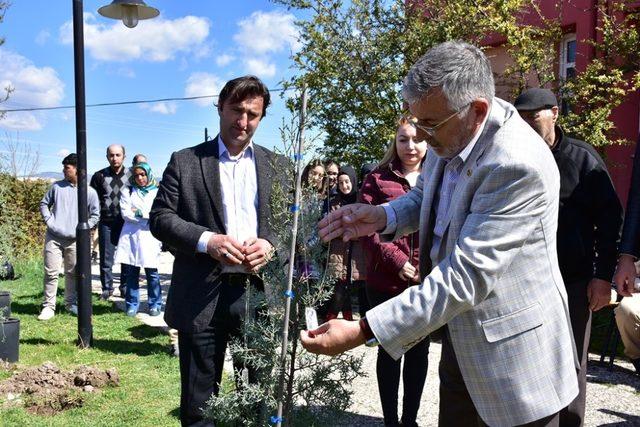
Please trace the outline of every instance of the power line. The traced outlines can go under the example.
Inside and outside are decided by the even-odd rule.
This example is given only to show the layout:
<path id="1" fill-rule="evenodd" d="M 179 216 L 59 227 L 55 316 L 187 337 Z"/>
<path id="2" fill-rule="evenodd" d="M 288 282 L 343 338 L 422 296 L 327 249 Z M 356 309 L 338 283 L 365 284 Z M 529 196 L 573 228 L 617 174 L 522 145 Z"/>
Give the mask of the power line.
<path id="1" fill-rule="evenodd" d="M 166 98 L 147 100 L 141 100 L 125 101 L 104 103 L 90 104 L 86 105 L 87 108 L 92 107 L 99 107 L 110 106 L 125 105 L 149 103 L 153 103 L 171 101 L 185 101 L 209 98 L 217 98 L 219 95 L 202 95 L 204 96 L 182 97 Z M 52 110 L 71 109 L 75 108 L 75 105 L 67 105 L 69 106 L 45 107 L 38 107 L 24 108 L 0 110 L 0 113 L 13 112 L 21 112 L 44 111 Z M 271 92 L 281 92 L 286 89 L 281 88 L 277 88 L 268 90 Z"/>

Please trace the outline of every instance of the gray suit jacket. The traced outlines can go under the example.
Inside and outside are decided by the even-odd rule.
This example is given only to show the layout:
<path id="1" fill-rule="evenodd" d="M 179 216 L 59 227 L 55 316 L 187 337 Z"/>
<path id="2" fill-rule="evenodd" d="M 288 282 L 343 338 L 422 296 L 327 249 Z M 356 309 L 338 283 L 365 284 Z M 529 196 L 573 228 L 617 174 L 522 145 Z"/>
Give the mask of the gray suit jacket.
<path id="1" fill-rule="evenodd" d="M 444 162 L 430 151 L 423 166 L 421 178 L 411 193 L 390 203 L 397 216 L 397 227 L 394 238 L 420 230 L 422 284 L 408 289 L 401 295 L 369 311 L 366 316 L 375 335 L 388 353 L 397 358 L 431 332 L 447 324 L 460 369 L 473 402 L 484 422 L 493 426 L 508 426 L 527 423 L 553 413 L 568 405 L 578 393 L 576 374 L 577 363 L 569 319 L 566 293 L 557 262 L 556 241 L 559 189 L 559 174 L 551 152 L 540 137 L 520 118 L 513 106 L 495 98 L 484 130 L 464 165 L 450 204 L 437 264 L 432 268 L 430 259 L 432 202 L 440 183 Z"/>
<path id="2" fill-rule="evenodd" d="M 219 172 L 218 143 L 217 139 L 173 153 L 170 161 L 164 172 L 158 193 L 150 213 L 150 230 L 155 237 L 176 250 L 171 283 L 166 303 L 165 320 L 169 326 L 183 332 L 198 332 L 207 326 L 213 317 L 219 293 L 221 265 L 207 254 L 196 253 L 198 240 L 205 230 L 225 234 L 223 206 Z M 286 159 L 254 143 L 254 153 L 256 165 L 259 203 L 258 216 L 258 237 L 268 240 L 276 247 L 276 238 L 270 225 L 271 211 L 270 198 L 274 181 L 279 180 L 284 184 L 287 177 L 282 174 L 287 170 Z"/>

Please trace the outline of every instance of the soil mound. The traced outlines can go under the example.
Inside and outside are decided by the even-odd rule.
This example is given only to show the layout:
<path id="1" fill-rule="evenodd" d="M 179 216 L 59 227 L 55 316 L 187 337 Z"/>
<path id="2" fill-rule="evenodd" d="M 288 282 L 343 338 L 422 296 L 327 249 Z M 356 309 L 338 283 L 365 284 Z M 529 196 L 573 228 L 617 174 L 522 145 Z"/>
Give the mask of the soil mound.
<path id="1" fill-rule="evenodd" d="M 87 366 L 81 366 L 70 372 L 63 371 L 53 363 L 47 362 L 40 366 L 29 368 L 16 374 L 0 383 L 0 399 L 5 400 L 6 404 L 22 404 L 30 411 L 44 415 L 51 415 L 64 410 L 82 406 L 85 399 L 85 394 L 104 387 L 111 386 L 119 386 L 119 377 L 115 369 L 102 370 Z"/>

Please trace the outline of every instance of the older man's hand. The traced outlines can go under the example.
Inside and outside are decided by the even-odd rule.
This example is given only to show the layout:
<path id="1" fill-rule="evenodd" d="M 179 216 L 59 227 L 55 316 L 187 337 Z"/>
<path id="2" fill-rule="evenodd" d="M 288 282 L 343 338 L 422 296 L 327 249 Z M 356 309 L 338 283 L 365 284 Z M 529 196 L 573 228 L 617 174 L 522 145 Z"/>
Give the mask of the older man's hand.
<path id="1" fill-rule="evenodd" d="M 628 297 L 632 295 L 632 293 L 637 292 L 634 288 L 636 274 L 636 270 L 633 257 L 630 255 L 624 254 L 620 256 L 613 279 L 616 286 L 616 290 L 618 294 L 624 297 Z"/>
<path id="2" fill-rule="evenodd" d="M 384 207 L 358 203 L 345 206 L 330 213 L 318 223 L 319 235 L 323 241 L 327 242 L 339 237 L 346 241 L 373 234 L 385 228 L 387 219 Z"/>
<path id="3" fill-rule="evenodd" d="M 300 339 L 304 348 L 312 353 L 333 356 L 342 353 L 365 343 L 365 336 L 359 325 L 358 321 L 349 321 L 341 319 L 333 319 L 312 330 L 304 330 L 300 332 Z"/>
<path id="4" fill-rule="evenodd" d="M 590 310 L 597 311 L 606 306 L 610 303 L 612 294 L 611 283 L 594 277 L 589 283 L 587 287 L 587 295 Z"/>

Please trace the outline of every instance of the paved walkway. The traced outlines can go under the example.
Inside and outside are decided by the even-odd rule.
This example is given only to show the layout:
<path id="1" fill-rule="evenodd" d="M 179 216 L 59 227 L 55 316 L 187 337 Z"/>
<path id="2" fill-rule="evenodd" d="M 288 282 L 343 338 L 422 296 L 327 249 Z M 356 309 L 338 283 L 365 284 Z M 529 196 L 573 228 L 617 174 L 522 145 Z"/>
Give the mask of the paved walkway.
<path id="1" fill-rule="evenodd" d="M 594 354 L 590 354 L 590 361 L 588 369 L 587 408 L 585 426 L 640 426 L 640 376 L 634 375 L 632 365 L 624 360 L 616 360 L 612 371 L 595 362 L 600 358 Z M 370 374 L 353 380 L 353 405 L 335 424 L 342 426 L 383 426 L 375 373 L 376 350 L 361 347 L 352 351 L 364 355 L 364 371 Z M 430 349 L 428 374 L 422 399 L 418 421 L 421 426 L 437 426 L 437 410 L 439 401 L 438 390 L 439 384 L 437 366 L 440 358 L 441 346 L 437 343 L 432 343 Z M 153 327 L 167 328 L 162 316 L 151 317 L 146 314 L 146 283 L 141 276 L 141 306 L 137 318 L 142 322 Z M 173 258 L 169 253 L 161 253 L 161 265 L 159 269 L 164 298 L 170 282 Z M 100 293 L 99 270 L 95 264 L 92 268 L 94 293 Z M 124 300 L 117 295 L 111 298 L 117 307 L 124 311 Z M 402 401 L 402 386 L 401 384 L 399 401 Z"/>

